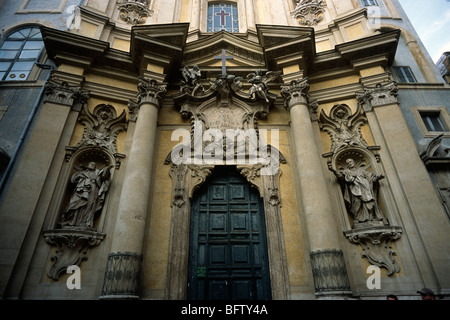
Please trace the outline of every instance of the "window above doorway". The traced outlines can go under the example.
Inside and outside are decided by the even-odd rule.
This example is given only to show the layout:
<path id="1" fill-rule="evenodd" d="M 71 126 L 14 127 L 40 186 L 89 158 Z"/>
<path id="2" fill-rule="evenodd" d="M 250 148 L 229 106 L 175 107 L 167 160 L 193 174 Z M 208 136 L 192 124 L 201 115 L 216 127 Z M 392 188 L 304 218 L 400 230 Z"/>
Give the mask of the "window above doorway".
<path id="1" fill-rule="evenodd" d="M 218 32 L 223 30 L 229 32 L 239 32 L 238 8 L 236 3 L 218 2 L 212 2 L 208 4 L 207 30 L 207 32 Z"/>

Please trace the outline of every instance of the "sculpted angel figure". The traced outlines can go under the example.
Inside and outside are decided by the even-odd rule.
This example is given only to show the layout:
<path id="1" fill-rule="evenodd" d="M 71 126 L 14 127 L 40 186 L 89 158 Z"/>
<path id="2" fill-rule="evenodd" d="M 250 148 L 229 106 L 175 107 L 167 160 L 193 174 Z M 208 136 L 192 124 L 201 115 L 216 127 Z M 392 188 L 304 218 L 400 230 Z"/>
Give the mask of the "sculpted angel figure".
<path id="1" fill-rule="evenodd" d="M 332 143 L 330 152 L 336 152 L 343 148 L 354 146 L 365 148 L 367 147 L 367 143 L 362 136 L 360 130 L 361 126 L 367 122 L 360 105 L 358 107 L 355 113 L 351 115 L 351 111 L 350 107 L 344 104 L 340 104 L 333 107 L 330 112 L 330 116 L 327 116 L 323 110 L 321 111 L 320 118 L 320 127 L 329 134 Z"/>
<path id="2" fill-rule="evenodd" d="M 92 228 L 95 215 L 103 206 L 105 195 L 109 187 L 110 170 L 114 165 L 110 165 L 102 169 L 97 169 L 95 162 L 91 161 L 85 169 L 74 174 L 71 178 L 71 183 L 77 183 L 69 203 L 61 216 L 59 223 L 61 227 L 69 227 Z"/>
<path id="3" fill-rule="evenodd" d="M 182 87 L 188 87 L 191 91 L 191 95 L 195 95 L 196 91 L 199 89 L 203 89 L 200 79 L 201 77 L 201 72 L 198 66 L 196 65 L 195 65 L 191 68 L 185 66 L 182 71 L 182 74 L 184 81 L 182 81 Z"/>
<path id="4" fill-rule="evenodd" d="M 351 158 L 347 158 L 346 163 L 347 167 L 342 170 L 337 171 L 330 167 L 330 169 L 340 181 L 344 183 L 344 199 L 356 223 L 360 223 L 372 221 L 383 221 L 386 225 L 386 222 L 377 202 L 376 182 L 384 178 L 384 175 L 376 175 L 371 172 L 362 166 L 357 167 L 354 160 Z"/>
<path id="5" fill-rule="evenodd" d="M 279 72 L 269 71 L 264 76 L 261 70 L 257 70 L 255 73 L 251 73 L 247 75 L 247 81 L 253 85 L 249 90 L 249 95 L 251 99 L 256 100 L 257 98 L 261 98 L 268 102 L 269 102 L 267 95 L 269 89 L 267 85 L 270 82 L 276 79 L 281 73 Z"/>

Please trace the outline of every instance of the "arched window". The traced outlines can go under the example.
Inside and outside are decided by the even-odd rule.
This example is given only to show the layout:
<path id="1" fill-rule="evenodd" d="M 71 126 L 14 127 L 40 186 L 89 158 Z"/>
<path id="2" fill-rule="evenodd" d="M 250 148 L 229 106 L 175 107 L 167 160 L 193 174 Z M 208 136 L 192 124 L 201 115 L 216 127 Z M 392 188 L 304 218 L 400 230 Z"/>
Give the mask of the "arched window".
<path id="1" fill-rule="evenodd" d="M 32 26 L 20 29 L 7 36 L 0 48 L 0 81 L 20 81 L 27 80 L 31 70 L 42 52 L 44 45 L 39 27 Z"/>
<path id="2" fill-rule="evenodd" d="M 213 2 L 208 4 L 207 32 L 217 32 L 223 30 L 229 32 L 239 32 L 238 9 L 236 3 L 225 3 Z"/>

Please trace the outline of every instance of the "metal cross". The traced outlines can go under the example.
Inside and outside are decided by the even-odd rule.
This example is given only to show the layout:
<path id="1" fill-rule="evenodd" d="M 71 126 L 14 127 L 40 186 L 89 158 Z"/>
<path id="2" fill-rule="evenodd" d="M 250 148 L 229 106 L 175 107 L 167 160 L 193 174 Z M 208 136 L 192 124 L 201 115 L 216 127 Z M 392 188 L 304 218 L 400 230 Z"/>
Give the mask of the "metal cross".
<path id="1" fill-rule="evenodd" d="M 218 60 L 222 60 L 222 76 L 225 76 L 226 74 L 226 60 L 230 59 L 234 59 L 234 57 L 232 56 L 227 56 L 226 54 L 226 50 L 224 49 L 222 49 L 222 54 L 219 56 L 215 56 L 214 59 Z"/>

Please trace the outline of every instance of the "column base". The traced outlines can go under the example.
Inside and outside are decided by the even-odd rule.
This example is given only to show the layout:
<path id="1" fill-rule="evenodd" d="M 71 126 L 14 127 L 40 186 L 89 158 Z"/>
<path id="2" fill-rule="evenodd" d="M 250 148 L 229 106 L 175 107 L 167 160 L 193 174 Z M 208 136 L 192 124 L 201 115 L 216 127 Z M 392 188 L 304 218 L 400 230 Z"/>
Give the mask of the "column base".
<path id="1" fill-rule="evenodd" d="M 100 299 L 139 299 L 139 291 L 141 271 L 143 258 L 142 254 L 127 252 L 119 252 L 115 253 L 109 253 L 108 258 L 102 291 Z"/>
<path id="2" fill-rule="evenodd" d="M 329 249 L 325 250 L 321 250 L 311 251 L 310 254 L 312 269 L 316 294 L 317 297 L 325 298 L 326 297 L 341 297 L 352 294 L 349 281 L 342 250 L 338 249 Z"/>

